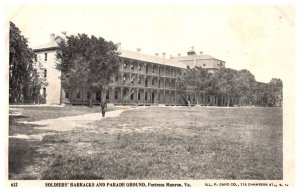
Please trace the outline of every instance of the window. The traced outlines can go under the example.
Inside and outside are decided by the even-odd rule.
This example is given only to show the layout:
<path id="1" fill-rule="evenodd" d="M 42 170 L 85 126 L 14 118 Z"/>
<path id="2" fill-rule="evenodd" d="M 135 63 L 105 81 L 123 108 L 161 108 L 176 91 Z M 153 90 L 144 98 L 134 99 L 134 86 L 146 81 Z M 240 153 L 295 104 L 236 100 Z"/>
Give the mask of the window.
<path id="1" fill-rule="evenodd" d="M 79 91 L 77 91 L 76 98 L 80 99 L 81 97 L 81 92 Z"/>
<path id="2" fill-rule="evenodd" d="M 152 71 L 152 73 L 155 73 L 155 66 L 153 66 Z"/>
<path id="3" fill-rule="evenodd" d="M 132 92 L 130 97 L 132 101 L 134 97 L 134 93 L 133 94 Z"/>
<path id="4" fill-rule="evenodd" d="M 87 99 L 90 99 L 91 97 L 91 92 L 89 90 L 87 93 Z"/>
<path id="5" fill-rule="evenodd" d="M 134 82 L 134 76 L 131 76 L 131 84 L 135 83 Z"/>
<path id="6" fill-rule="evenodd" d="M 47 69 L 44 69 L 44 77 L 47 77 Z"/>
<path id="7" fill-rule="evenodd" d="M 155 83 L 155 79 L 152 79 L 152 85 L 156 84 Z"/>
<path id="8" fill-rule="evenodd" d="M 138 92 L 138 100 L 140 100 L 140 92 Z"/>
<path id="9" fill-rule="evenodd" d="M 67 90 L 65 90 L 65 98 L 69 98 L 69 91 Z"/>
<path id="10" fill-rule="evenodd" d="M 146 101 L 148 97 L 148 93 L 146 92 L 145 92 L 145 97 Z"/>
<path id="11" fill-rule="evenodd" d="M 138 64 L 138 71 L 141 71 L 141 66 L 142 65 Z"/>
<path id="12" fill-rule="evenodd" d="M 118 91 L 115 91 L 115 99 L 118 99 Z"/>
<path id="13" fill-rule="evenodd" d="M 35 54 L 34 57 L 34 61 L 37 62 L 37 54 Z"/>
<path id="14" fill-rule="evenodd" d="M 129 70 L 126 68 L 131 68 L 129 60 L 124 60 L 123 64 L 123 68 L 127 70 Z"/>
<path id="15" fill-rule="evenodd" d="M 107 100 L 109 100 L 109 90 L 107 90 L 106 97 Z"/>
<path id="16" fill-rule="evenodd" d="M 142 78 L 138 77 L 138 84 L 141 84 L 141 79 Z"/>
<path id="17" fill-rule="evenodd" d="M 205 62 L 203 65 L 204 66 L 206 66 Z"/>
<path id="18" fill-rule="evenodd" d="M 131 66 L 131 70 L 134 70 L 134 64 L 132 62 Z"/>
<path id="19" fill-rule="evenodd" d="M 47 53 L 44 53 L 44 60 L 47 61 Z"/>
<path id="20" fill-rule="evenodd" d="M 118 82 L 118 75 L 115 75 L 115 82 Z"/>
<path id="21" fill-rule="evenodd" d="M 97 93 L 96 91 L 96 101 L 102 102 L 101 101 L 101 97 L 102 93 L 98 91 Z"/>
<path id="22" fill-rule="evenodd" d="M 43 88 L 43 97 L 46 97 L 46 88 Z"/>

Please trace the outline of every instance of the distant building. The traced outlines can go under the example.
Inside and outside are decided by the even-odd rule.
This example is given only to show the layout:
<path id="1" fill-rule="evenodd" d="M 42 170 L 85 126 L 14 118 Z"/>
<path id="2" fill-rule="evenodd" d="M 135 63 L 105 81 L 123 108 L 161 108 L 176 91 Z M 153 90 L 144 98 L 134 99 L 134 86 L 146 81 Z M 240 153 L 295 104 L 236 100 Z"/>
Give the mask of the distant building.
<path id="1" fill-rule="evenodd" d="M 164 52 L 160 58 L 158 54 L 152 55 L 141 54 L 140 50 L 137 52 L 121 50 L 118 75 L 114 77 L 106 93 L 98 92 L 93 96 L 88 92 L 81 88 L 71 92 L 68 88 L 62 88 L 60 77 L 60 72 L 56 70 L 56 57 L 57 43 L 66 36 L 65 32 L 60 36 L 50 35 L 50 43 L 34 48 L 37 58 L 36 65 L 40 65 L 40 69 L 46 70 L 48 86 L 41 90 L 42 96 L 46 104 L 88 104 L 90 96 L 94 98 L 97 105 L 101 102 L 102 95 L 104 94 L 108 102 L 118 105 L 160 105 L 185 105 L 188 100 L 192 104 L 196 104 L 196 100 L 193 93 L 188 93 L 188 99 L 183 100 L 180 94 L 182 91 L 178 90 L 178 77 L 189 67 L 200 66 L 207 69 L 212 73 L 216 70 L 225 66 L 225 62 L 206 55 L 196 55 L 193 50 L 189 52 L 187 56 L 172 57 L 171 59 L 166 59 Z M 198 101 L 200 105 L 222 105 L 223 102 L 215 96 L 209 95 L 204 91 L 200 93 L 200 100 Z"/>
<path id="2" fill-rule="evenodd" d="M 186 56 L 182 56 L 174 57 L 174 60 L 176 60 L 180 62 L 185 63 L 188 67 L 193 68 L 196 66 L 204 68 L 206 68 L 209 72 L 214 73 L 214 71 L 219 69 L 223 67 L 225 67 L 225 61 L 220 60 L 213 57 L 209 55 L 206 55 L 201 52 L 199 53 L 201 54 L 195 54 L 197 53 L 193 50 L 190 50 L 187 54 Z"/>

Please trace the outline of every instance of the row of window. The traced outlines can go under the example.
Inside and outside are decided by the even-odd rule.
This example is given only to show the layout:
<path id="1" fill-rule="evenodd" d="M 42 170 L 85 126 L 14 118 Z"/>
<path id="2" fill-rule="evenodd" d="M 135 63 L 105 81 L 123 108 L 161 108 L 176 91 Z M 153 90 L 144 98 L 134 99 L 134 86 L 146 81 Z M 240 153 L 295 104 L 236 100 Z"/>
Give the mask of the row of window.
<path id="1" fill-rule="evenodd" d="M 141 100 L 141 94 L 142 93 L 138 92 L 137 99 L 140 100 Z M 134 100 L 134 93 L 131 93 L 130 98 L 130 100 Z M 149 93 L 145 92 L 145 100 L 146 100 L 150 99 L 148 98 L 148 94 Z M 118 92 L 116 91 L 115 95 L 115 99 L 118 99 Z M 158 95 L 158 101 L 162 100 L 161 99 L 161 95 L 159 93 Z M 152 98 L 151 99 L 153 103 L 153 101 L 155 96 L 153 92 L 152 94 Z M 175 98 L 173 98 L 173 101 L 175 101 Z"/>
<path id="2" fill-rule="evenodd" d="M 79 99 L 81 99 L 82 94 L 81 91 L 78 91 L 76 94 L 76 98 Z M 115 91 L 114 96 L 115 100 L 118 100 L 119 98 L 119 92 L 117 91 Z M 69 98 L 69 91 L 65 91 L 65 98 Z M 141 94 L 139 91 L 137 96 L 138 100 L 142 99 L 141 98 Z M 134 98 L 134 93 L 131 93 L 130 98 L 130 100 L 133 100 Z M 149 93 L 145 92 L 145 96 L 144 96 L 147 101 L 148 98 L 148 94 Z M 106 96 L 107 101 L 109 98 L 109 91 L 107 91 Z M 91 96 L 90 92 L 87 93 L 87 98 L 89 99 Z M 160 100 L 160 94 L 158 94 L 158 100 Z M 152 100 L 154 97 L 154 93 L 152 93 Z M 100 93 L 100 97 L 98 96 L 97 98 L 101 98 L 101 94 Z"/>
<path id="3" fill-rule="evenodd" d="M 44 61 L 46 62 L 48 58 L 48 54 L 46 53 L 44 53 Z M 34 59 L 35 62 L 37 62 L 37 54 L 35 54 Z"/>
<path id="4" fill-rule="evenodd" d="M 158 69 L 158 73 L 161 74 L 161 68 L 157 67 L 156 69 L 154 65 L 152 68 L 152 74 L 153 73 L 157 72 L 157 68 Z M 170 73 L 171 74 L 176 75 L 176 71 L 175 69 L 171 68 Z M 123 69 L 128 69 L 128 65 L 130 64 L 126 64 L 124 61 L 123 65 Z M 130 70 L 134 71 L 135 69 L 135 65 L 133 64 L 130 65 Z M 151 70 L 149 68 L 151 67 L 147 66 L 146 67 L 146 74 L 148 74 Z M 142 65 L 138 64 L 138 71 L 141 71 L 141 66 Z M 181 75 L 181 71 L 179 70 L 177 73 L 179 75 Z M 168 74 L 167 72 L 166 74 Z"/>
<path id="5" fill-rule="evenodd" d="M 156 85 L 155 83 L 157 82 L 158 87 L 159 86 L 161 85 L 161 81 L 159 80 L 158 79 L 158 83 L 155 79 L 152 79 L 152 85 Z M 147 88 L 149 80 L 147 79 L 145 79 L 145 85 Z M 138 77 L 138 85 L 141 85 L 141 79 L 142 78 Z M 134 84 L 134 78 L 131 77 L 130 82 L 132 84 Z M 123 83 L 127 82 L 126 81 L 126 77 L 123 77 Z M 166 85 L 168 83 L 166 80 Z"/>
<path id="6" fill-rule="evenodd" d="M 47 69 L 44 69 L 43 73 L 43 77 L 45 77 L 46 79 L 47 75 Z M 37 75 L 37 71 L 38 70 L 34 69 L 34 75 Z"/>

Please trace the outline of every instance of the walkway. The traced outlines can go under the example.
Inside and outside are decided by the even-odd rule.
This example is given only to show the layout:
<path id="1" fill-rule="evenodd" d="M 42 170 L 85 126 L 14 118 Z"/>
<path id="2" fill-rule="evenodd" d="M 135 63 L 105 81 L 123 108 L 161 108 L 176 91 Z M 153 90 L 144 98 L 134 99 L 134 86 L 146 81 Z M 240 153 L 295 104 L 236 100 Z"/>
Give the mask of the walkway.
<path id="1" fill-rule="evenodd" d="M 57 132 L 66 131 L 81 127 L 85 127 L 86 125 L 95 121 L 98 121 L 102 119 L 119 116 L 122 113 L 131 109 L 132 108 L 126 108 L 122 109 L 106 112 L 106 116 L 103 118 L 101 113 L 92 113 L 80 115 L 72 116 L 68 116 L 51 119 L 47 119 L 38 121 L 30 122 L 25 121 L 19 123 L 27 124 L 36 125 L 35 129 L 44 130 L 48 132 L 35 134 L 28 135 L 20 134 L 16 134 L 12 136 L 8 136 L 11 138 L 19 138 L 33 140 L 41 140 L 45 135 L 50 134 L 49 131 Z"/>

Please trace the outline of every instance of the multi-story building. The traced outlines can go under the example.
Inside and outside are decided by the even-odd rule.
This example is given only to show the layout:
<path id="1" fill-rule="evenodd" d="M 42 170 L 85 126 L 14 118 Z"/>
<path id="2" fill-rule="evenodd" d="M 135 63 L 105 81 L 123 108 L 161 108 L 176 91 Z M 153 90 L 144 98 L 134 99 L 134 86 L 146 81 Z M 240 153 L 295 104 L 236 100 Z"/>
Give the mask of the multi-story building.
<path id="1" fill-rule="evenodd" d="M 34 48 L 34 51 L 36 55 L 35 61 L 35 65 L 39 68 L 39 70 L 43 72 L 42 74 L 42 78 L 47 82 L 47 86 L 43 87 L 40 92 L 41 96 L 41 103 L 52 104 L 61 104 L 61 86 L 60 73 L 56 68 L 56 56 L 57 44 L 55 40 L 55 36 L 54 34 L 50 34 L 50 42 L 46 44 L 38 46 L 39 47 Z"/>
<path id="2" fill-rule="evenodd" d="M 94 97 L 94 102 L 99 104 L 103 95 L 105 95 L 107 102 L 119 105 L 127 104 L 130 105 L 184 105 L 189 100 L 192 105 L 196 103 L 195 95 L 192 92 L 188 93 L 188 99 L 185 99 L 181 97 L 183 91 L 178 89 L 178 79 L 188 66 L 192 67 L 196 65 L 199 65 L 210 70 L 214 70 L 224 66 L 224 61 L 218 60 L 211 57 L 205 58 L 188 51 L 188 56 L 179 57 L 167 59 L 163 53 L 162 56 L 142 54 L 140 51 L 134 52 L 132 51 L 120 50 L 121 53 L 119 63 L 119 73 L 115 76 L 106 93 L 96 92 L 93 96 L 83 88 L 79 88 L 75 91 L 70 92 L 69 88 L 62 88 L 60 78 L 60 72 L 56 70 L 56 56 L 57 42 L 67 34 L 63 33 L 62 37 L 51 34 L 50 43 L 38 47 L 33 50 L 37 56 L 37 63 L 42 64 L 42 68 L 47 72 L 47 77 L 48 86 L 42 89 L 42 95 L 45 99 L 45 103 L 50 104 L 88 104 L 90 97 Z M 218 101 L 217 97 L 209 95 L 204 91 L 200 93 L 199 104 L 206 105 L 217 105 Z"/>

